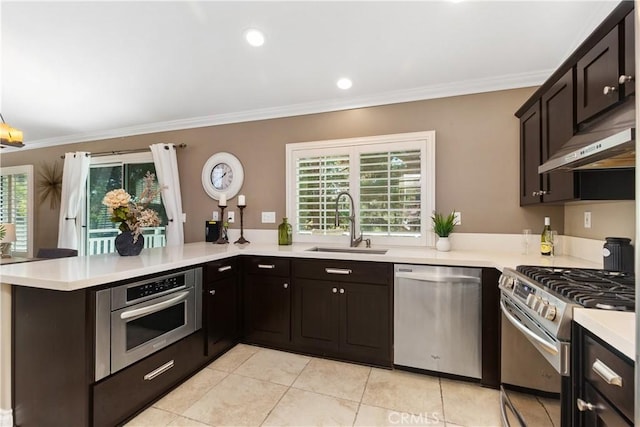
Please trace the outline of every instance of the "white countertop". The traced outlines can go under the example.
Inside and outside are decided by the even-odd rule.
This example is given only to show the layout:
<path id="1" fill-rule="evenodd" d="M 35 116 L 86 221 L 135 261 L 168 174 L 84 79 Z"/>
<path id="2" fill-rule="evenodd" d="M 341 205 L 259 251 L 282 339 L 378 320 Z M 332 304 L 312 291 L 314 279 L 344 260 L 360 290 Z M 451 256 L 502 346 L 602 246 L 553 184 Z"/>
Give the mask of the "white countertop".
<path id="1" fill-rule="evenodd" d="M 582 308 L 576 308 L 574 311 L 574 320 L 579 324 L 624 354 L 635 362 L 636 348 L 635 341 L 636 321 L 636 317 L 635 313 Z"/>
<path id="2" fill-rule="evenodd" d="M 138 256 L 125 257 L 114 254 L 72 257 L 5 265 L 0 265 L 0 282 L 10 284 L 64 291 L 71 291 L 166 271 L 242 254 L 248 255 L 369 261 L 496 268 L 500 270 L 506 267 L 514 268 L 518 265 L 535 265 L 592 268 L 602 268 L 598 264 L 567 256 L 545 257 L 538 255 L 521 255 L 517 253 L 505 252 L 461 251 L 439 252 L 432 248 L 384 247 L 389 251 L 384 255 L 352 253 L 332 253 L 312 252 L 306 250 L 318 245 L 310 244 L 295 244 L 291 246 L 281 246 L 274 244 L 220 245 L 204 242 L 197 242 L 178 246 L 146 249 Z"/>

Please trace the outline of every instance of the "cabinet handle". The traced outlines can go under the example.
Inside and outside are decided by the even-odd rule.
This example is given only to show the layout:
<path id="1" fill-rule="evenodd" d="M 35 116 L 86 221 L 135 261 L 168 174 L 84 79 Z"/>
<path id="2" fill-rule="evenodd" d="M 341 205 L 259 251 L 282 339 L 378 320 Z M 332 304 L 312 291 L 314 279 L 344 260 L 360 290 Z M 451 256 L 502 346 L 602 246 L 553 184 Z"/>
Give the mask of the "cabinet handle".
<path id="1" fill-rule="evenodd" d="M 332 288 L 332 293 L 337 293 L 338 289 L 337 291 L 337 288 L 333 287 L 335 288 Z"/>
<path id="2" fill-rule="evenodd" d="M 325 267 L 325 272 L 329 274 L 333 274 L 346 275 L 352 274 L 352 270 L 350 269 L 327 268 L 326 268 Z"/>
<path id="3" fill-rule="evenodd" d="M 622 377 L 619 375 L 600 360 L 596 359 L 592 366 L 592 370 L 599 376 L 608 384 L 617 386 L 622 388 Z"/>
<path id="4" fill-rule="evenodd" d="M 232 269 L 232 267 L 230 266 L 225 266 L 218 268 L 218 272 L 222 272 L 227 271 Z"/>
<path id="5" fill-rule="evenodd" d="M 617 91 L 617 88 L 613 86 L 605 86 L 603 89 L 603 93 L 604 95 L 608 95 L 612 94 Z"/>
<path id="6" fill-rule="evenodd" d="M 216 291 L 214 290 L 210 290 L 209 293 L 211 295 L 215 295 Z"/>
<path id="7" fill-rule="evenodd" d="M 275 267 L 275 265 L 273 264 L 258 264 L 258 268 L 261 269 L 274 269 Z"/>
<path id="8" fill-rule="evenodd" d="M 589 411 L 594 411 L 596 408 L 596 406 L 579 398 L 576 400 L 578 410 L 582 412 Z"/>
<path id="9" fill-rule="evenodd" d="M 634 80 L 634 77 L 629 75 L 621 75 L 618 80 L 619 84 L 624 84 L 628 82 L 630 82 Z"/>
<path id="10" fill-rule="evenodd" d="M 287 284 L 289 283 L 284 283 L 283 286 L 286 290 L 287 289 L 289 285 Z"/>
<path id="11" fill-rule="evenodd" d="M 540 195 L 538 191 L 533 191 L 532 194 L 533 197 L 538 196 Z"/>
<path id="12" fill-rule="evenodd" d="M 174 360 L 170 360 L 170 361 L 166 363 L 152 371 L 148 373 L 143 377 L 145 381 L 148 381 L 152 380 L 170 369 L 174 367 Z"/>
<path id="13" fill-rule="evenodd" d="M 339 294 L 344 294 L 345 292 L 345 291 L 342 287 L 339 292 L 341 293 Z"/>

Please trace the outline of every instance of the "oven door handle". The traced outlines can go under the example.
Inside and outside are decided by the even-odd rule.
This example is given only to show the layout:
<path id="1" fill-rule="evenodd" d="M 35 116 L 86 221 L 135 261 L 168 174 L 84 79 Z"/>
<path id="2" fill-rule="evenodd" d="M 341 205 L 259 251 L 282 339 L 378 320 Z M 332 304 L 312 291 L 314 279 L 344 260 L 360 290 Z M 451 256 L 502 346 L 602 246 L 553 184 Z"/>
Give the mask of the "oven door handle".
<path id="1" fill-rule="evenodd" d="M 557 348 L 551 343 L 541 338 L 530 330 L 509 312 L 502 301 L 500 301 L 501 310 L 509 321 L 520 331 L 538 343 L 543 349 L 551 354 L 556 355 L 559 353 Z"/>
<path id="2" fill-rule="evenodd" d="M 120 318 L 124 320 L 139 317 L 151 313 L 159 311 L 169 306 L 174 305 L 178 302 L 185 300 L 189 296 L 189 291 L 181 293 L 174 297 L 170 299 L 148 306 L 123 312 L 120 314 Z"/>

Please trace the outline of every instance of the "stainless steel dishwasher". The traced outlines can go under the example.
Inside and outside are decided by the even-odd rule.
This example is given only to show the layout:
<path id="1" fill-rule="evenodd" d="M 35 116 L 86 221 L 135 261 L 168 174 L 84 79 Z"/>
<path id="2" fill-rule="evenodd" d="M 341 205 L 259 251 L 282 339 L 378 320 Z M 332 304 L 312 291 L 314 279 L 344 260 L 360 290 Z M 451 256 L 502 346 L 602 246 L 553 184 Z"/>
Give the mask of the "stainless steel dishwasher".
<path id="1" fill-rule="evenodd" d="M 481 268 L 448 267 L 395 264 L 394 269 L 394 364 L 409 367 L 481 379 Z"/>

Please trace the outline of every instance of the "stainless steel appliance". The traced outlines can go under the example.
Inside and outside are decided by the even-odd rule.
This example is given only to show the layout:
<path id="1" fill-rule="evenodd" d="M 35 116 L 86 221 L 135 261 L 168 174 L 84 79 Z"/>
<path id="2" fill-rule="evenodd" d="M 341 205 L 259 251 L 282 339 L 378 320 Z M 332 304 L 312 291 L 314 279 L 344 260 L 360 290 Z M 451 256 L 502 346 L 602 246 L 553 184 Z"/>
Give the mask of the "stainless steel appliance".
<path id="1" fill-rule="evenodd" d="M 480 379 L 482 367 L 481 354 L 481 269 L 469 268 L 409 265 L 395 265 L 394 300 L 394 364 L 396 365 L 433 371 Z"/>
<path id="2" fill-rule="evenodd" d="M 96 292 L 95 355 L 95 379 L 99 380 L 187 336 L 201 328 L 202 322 L 201 296 L 202 290 L 202 268 L 195 268 L 125 284 Z"/>
<path id="3" fill-rule="evenodd" d="M 592 308 L 633 311 L 635 307 L 635 281 L 633 276 L 627 273 L 588 269 L 557 268 L 534 266 L 518 266 L 515 270 L 506 268 L 498 281 L 501 292 L 500 305 L 505 317 L 537 350 L 550 364 L 560 376 L 561 406 L 561 421 L 563 426 L 570 426 L 572 405 L 570 400 L 571 350 L 571 322 L 573 318 L 573 308 L 581 306 Z M 506 418 L 507 409 L 513 408 L 502 389 L 503 421 L 508 425 Z M 524 365 L 523 370 L 528 370 L 532 367 Z"/>

